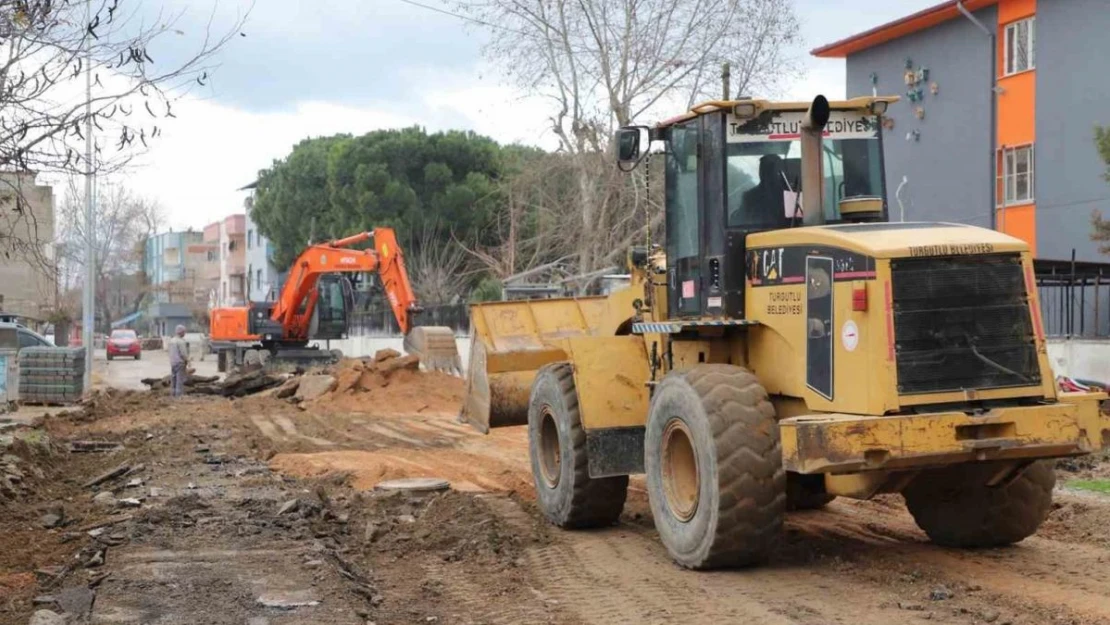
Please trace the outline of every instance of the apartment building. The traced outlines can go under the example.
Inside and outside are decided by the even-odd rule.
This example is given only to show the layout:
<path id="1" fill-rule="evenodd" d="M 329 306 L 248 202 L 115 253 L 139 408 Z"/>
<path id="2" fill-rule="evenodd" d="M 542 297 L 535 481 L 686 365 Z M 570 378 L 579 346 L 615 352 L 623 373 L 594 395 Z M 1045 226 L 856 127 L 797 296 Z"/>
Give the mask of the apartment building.
<path id="1" fill-rule="evenodd" d="M 1090 238 L 1092 212 L 1098 210 L 1110 217 L 1110 184 L 1104 178 L 1106 167 L 1095 150 L 1094 127 L 1110 125 L 1110 82 L 1099 78 L 1105 74 L 1101 59 L 1110 56 L 1110 4 L 1105 0 L 952 0 L 813 50 L 817 57 L 846 59 L 847 95 L 896 94 L 903 98 L 889 109 L 883 137 L 892 216 L 904 209 L 907 219 L 954 221 L 998 229 L 1026 240 L 1040 259 L 1070 261 L 1073 255 L 1077 261 L 1107 261 Z"/>
<path id="2" fill-rule="evenodd" d="M 273 248 L 270 242 L 259 230 L 257 224 L 251 219 L 251 211 L 253 207 L 253 195 L 244 199 L 246 226 L 247 293 L 249 301 L 265 301 L 275 298 L 282 285 L 282 273 L 273 263 Z M 253 184 L 244 188 L 253 190 Z"/>
<path id="3" fill-rule="evenodd" d="M 53 266 L 55 262 L 54 244 L 55 226 L 54 198 L 52 187 L 36 184 L 34 172 L 0 174 L 0 235 L 0 311 L 16 315 L 28 322 L 43 322 L 53 309 L 57 298 L 57 276 Z"/>

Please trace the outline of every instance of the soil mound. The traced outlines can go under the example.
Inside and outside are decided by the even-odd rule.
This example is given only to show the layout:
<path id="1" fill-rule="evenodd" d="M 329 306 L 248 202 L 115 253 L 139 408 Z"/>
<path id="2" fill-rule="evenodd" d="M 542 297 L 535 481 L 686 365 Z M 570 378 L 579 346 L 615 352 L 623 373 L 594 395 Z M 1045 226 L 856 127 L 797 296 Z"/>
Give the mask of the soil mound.
<path id="1" fill-rule="evenodd" d="M 421 414 L 458 414 L 464 394 L 463 379 L 439 372 L 427 372 L 419 370 L 419 359 L 415 356 L 402 356 L 394 350 L 380 350 L 373 359 L 343 359 L 335 370 L 336 388 L 321 397 L 320 401 L 337 410 L 370 413 L 380 416 L 399 416 Z"/>
<path id="2" fill-rule="evenodd" d="M 526 547 L 539 541 L 542 534 L 540 528 L 510 500 L 489 499 L 468 494 L 450 491 L 442 493 L 375 493 L 364 499 L 367 503 L 366 537 L 373 543 L 375 551 L 389 553 L 401 559 L 428 552 L 434 553 L 446 562 L 474 560 L 509 564 L 521 557 Z M 513 509 L 517 512 L 508 518 L 502 511 L 496 510 L 494 504 Z"/>
<path id="3" fill-rule="evenodd" d="M 164 405 L 165 399 L 156 397 L 145 391 L 122 390 L 111 388 L 95 391 L 83 398 L 78 409 L 59 413 L 59 417 L 75 423 L 86 423 L 93 422 L 106 417 L 113 417 L 140 412 L 146 412 Z"/>

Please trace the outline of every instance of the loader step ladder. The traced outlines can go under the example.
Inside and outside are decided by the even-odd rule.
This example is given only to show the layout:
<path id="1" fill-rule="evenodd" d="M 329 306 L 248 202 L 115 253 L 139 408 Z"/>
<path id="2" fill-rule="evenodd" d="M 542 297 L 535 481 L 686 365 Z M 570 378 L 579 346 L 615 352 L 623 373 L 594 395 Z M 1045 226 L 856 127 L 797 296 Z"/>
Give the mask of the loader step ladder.
<path id="1" fill-rule="evenodd" d="M 677 334 L 689 329 L 703 327 L 738 327 L 759 325 L 758 321 L 752 320 L 729 319 L 725 320 L 700 320 L 632 323 L 632 334 Z"/>

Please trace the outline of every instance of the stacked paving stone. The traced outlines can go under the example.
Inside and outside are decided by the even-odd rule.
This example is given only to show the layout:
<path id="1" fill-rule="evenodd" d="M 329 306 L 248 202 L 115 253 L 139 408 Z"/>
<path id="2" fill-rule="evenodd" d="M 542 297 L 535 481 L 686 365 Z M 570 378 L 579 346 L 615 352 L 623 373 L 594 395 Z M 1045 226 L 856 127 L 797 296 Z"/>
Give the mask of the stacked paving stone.
<path id="1" fill-rule="evenodd" d="M 20 350 L 19 356 L 20 378 L 20 402 L 25 403 L 58 404 L 72 404 L 80 400 L 84 390 L 84 348 L 28 347 Z"/>

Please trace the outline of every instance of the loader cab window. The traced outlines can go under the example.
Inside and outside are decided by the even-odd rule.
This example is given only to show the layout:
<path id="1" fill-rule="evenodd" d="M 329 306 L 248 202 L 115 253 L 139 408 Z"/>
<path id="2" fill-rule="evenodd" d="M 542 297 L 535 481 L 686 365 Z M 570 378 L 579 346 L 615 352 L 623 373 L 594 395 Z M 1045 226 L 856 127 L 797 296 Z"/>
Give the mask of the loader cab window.
<path id="1" fill-rule="evenodd" d="M 671 127 L 666 156 L 666 248 L 668 263 L 668 280 L 671 296 L 671 310 L 682 316 L 700 314 L 700 265 L 701 261 L 700 242 L 699 177 L 699 119 L 694 120 Z"/>
<path id="2" fill-rule="evenodd" d="M 754 121 L 730 134 L 727 152 L 726 194 L 728 227 L 754 231 L 784 228 L 801 223 L 801 180 L 802 176 L 801 145 L 796 133 L 801 114 L 782 113 L 779 117 Z M 841 219 L 837 204 L 844 199 L 867 197 L 885 197 L 881 153 L 881 141 L 877 125 L 865 118 L 851 117 L 843 113 L 829 122 L 833 129 L 823 141 L 823 205 L 826 222 L 835 223 Z M 840 138 L 835 137 L 839 128 L 851 128 Z M 786 130 L 776 134 L 777 128 Z"/>

